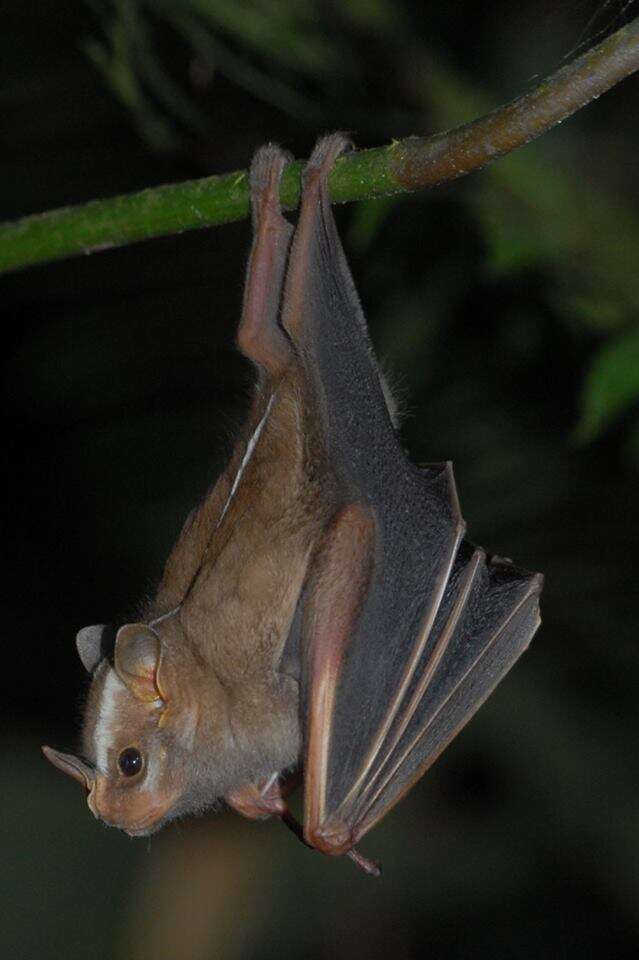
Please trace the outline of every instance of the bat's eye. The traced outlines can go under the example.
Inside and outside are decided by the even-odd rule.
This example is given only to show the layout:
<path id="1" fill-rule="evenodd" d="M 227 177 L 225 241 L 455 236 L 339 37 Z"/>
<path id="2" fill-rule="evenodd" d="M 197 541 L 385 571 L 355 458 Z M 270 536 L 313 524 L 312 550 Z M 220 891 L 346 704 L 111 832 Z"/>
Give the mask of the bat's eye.
<path id="1" fill-rule="evenodd" d="M 136 748 L 128 747 L 121 752 L 118 759 L 118 766 L 123 775 L 130 777 L 139 773 L 142 768 L 143 763 L 141 754 Z"/>

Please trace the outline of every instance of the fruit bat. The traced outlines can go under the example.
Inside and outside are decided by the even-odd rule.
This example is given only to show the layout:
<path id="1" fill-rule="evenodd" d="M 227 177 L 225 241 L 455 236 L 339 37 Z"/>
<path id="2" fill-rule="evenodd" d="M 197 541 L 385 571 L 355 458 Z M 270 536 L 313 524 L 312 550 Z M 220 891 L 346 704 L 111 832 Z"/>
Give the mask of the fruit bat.
<path id="1" fill-rule="evenodd" d="M 388 391 L 374 359 L 364 317 L 332 215 L 326 178 L 348 141 L 339 133 L 319 140 L 304 170 L 299 214 L 295 228 L 279 208 L 280 177 L 290 157 L 273 144 L 261 148 L 252 161 L 250 183 L 254 235 L 237 338 L 239 349 L 256 367 L 256 385 L 248 416 L 226 468 L 200 506 L 190 514 L 169 557 L 155 598 L 144 606 L 138 621 L 120 627 L 88 626 L 77 635 L 77 651 L 92 678 L 85 709 L 81 758 L 44 747 L 46 757 L 85 786 L 93 815 L 134 835 L 149 835 L 173 818 L 207 810 L 221 800 L 247 817 L 281 816 L 310 847 L 331 855 L 347 854 L 371 874 L 378 870 L 354 845 L 406 794 L 470 718 L 525 649 L 538 626 L 542 576 L 529 574 L 467 542 L 450 463 L 415 466 L 401 448 Z M 303 826 L 294 820 L 284 799 L 297 771 L 304 784 Z"/>

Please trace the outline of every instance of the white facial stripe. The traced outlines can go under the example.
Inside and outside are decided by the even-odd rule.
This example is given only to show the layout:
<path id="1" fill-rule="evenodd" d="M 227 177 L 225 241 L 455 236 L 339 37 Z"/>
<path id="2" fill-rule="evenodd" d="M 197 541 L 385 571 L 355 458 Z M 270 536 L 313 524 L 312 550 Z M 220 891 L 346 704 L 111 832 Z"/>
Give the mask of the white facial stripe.
<path id="1" fill-rule="evenodd" d="M 146 761 L 145 784 L 145 789 L 150 792 L 154 792 L 157 786 L 160 772 L 160 767 L 157 761 L 157 757 L 151 758 L 151 756 L 147 756 Z"/>
<path id="2" fill-rule="evenodd" d="M 116 703 L 118 693 L 125 689 L 123 684 L 112 667 L 106 665 L 107 674 L 103 688 L 99 711 L 94 733 L 94 739 L 96 759 L 96 766 L 101 774 L 106 775 L 108 771 L 108 750 L 112 742 L 112 734 L 114 722 L 116 718 Z"/>
<path id="3" fill-rule="evenodd" d="M 242 475 L 251 458 L 271 409 L 274 399 L 275 394 L 271 394 L 265 411 L 254 431 L 249 441 L 243 458 L 238 471 L 233 482 L 230 493 L 224 506 L 218 521 L 218 526 L 221 524 L 235 494 L 239 484 Z"/>

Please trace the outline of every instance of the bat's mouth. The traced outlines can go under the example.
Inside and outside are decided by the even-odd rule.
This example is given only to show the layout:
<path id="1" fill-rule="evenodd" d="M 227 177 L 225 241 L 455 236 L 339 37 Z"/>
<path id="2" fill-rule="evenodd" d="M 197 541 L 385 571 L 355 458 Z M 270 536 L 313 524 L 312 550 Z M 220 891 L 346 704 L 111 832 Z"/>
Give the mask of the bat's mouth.
<path id="1" fill-rule="evenodd" d="M 146 827 L 126 828 L 124 831 L 127 835 L 133 838 L 141 838 L 150 836 L 159 830 L 162 824 L 161 820 L 159 823 Z"/>
<path id="2" fill-rule="evenodd" d="M 127 798 L 120 796 L 118 791 L 112 791 L 107 784 L 98 776 L 95 787 L 87 798 L 89 807 L 96 818 L 108 825 L 122 830 L 132 837 L 148 836 L 158 831 L 169 818 L 177 798 L 172 794 L 160 794 L 143 791 Z"/>
<path id="3" fill-rule="evenodd" d="M 166 814 L 166 810 L 156 810 L 137 823 L 132 825 L 127 825 L 122 828 L 127 835 L 134 838 L 141 837 L 147 837 L 159 831 L 165 822 Z"/>
<path id="4" fill-rule="evenodd" d="M 95 808 L 95 805 L 90 803 L 89 805 L 95 817 L 108 826 L 120 829 L 128 835 L 132 837 L 144 837 L 149 836 L 159 831 L 166 821 L 166 809 L 155 809 L 139 820 L 132 823 L 120 820 L 109 816 Z"/>
<path id="5" fill-rule="evenodd" d="M 128 835 L 132 837 L 141 837 L 148 836 L 160 830 L 166 821 L 168 812 L 167 806 L 155 807 L 143 817 L 132 822 L 118 815 L 113 816 L 110 811 L 98 807 L 94 798 L 89 796 L 89 806 L 95 817 L 100 820 L 108 826 L 123 830 Z"/>

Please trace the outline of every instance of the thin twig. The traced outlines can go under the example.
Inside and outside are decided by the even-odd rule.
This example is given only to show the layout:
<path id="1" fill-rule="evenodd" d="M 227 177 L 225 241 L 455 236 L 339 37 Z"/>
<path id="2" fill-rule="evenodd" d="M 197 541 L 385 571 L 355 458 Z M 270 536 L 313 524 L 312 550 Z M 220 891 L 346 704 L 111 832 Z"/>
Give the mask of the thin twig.
<path id="1" fill-rule="evenodd" d="M 452 180 L 480 168 L 538 137 L 639 69 L 639 17 L 517 99 L 479 119 L 451 131 L 426 138 L 412 137 L 383 147 L 349 153 L 338 161 L 330 177 L 331 199 L 337 203 L 417 190 Z M 141 240 L 238 220 L 248 216 L 248 179 L 245 171 L 148 189 L 137 193 L 56 210 L 0 225 L 0 273 L 31 265 L 120 246 Z M 281 198 L 285 207 L 294 208 L 298 202 L 301 162 L 290 165 L 282 179 Z"/>

